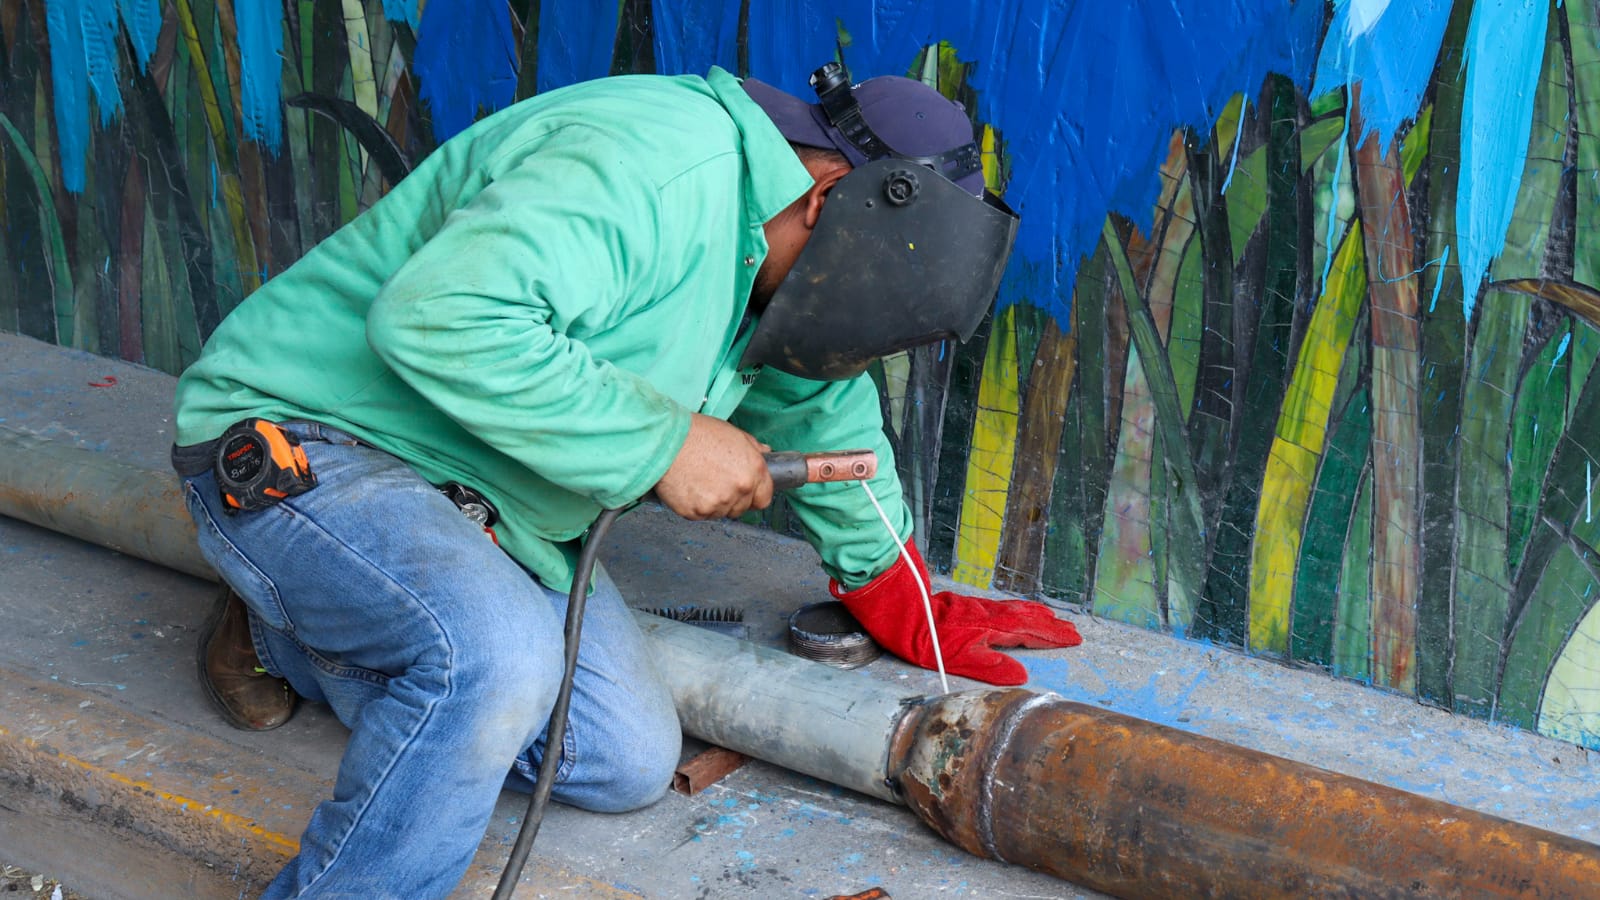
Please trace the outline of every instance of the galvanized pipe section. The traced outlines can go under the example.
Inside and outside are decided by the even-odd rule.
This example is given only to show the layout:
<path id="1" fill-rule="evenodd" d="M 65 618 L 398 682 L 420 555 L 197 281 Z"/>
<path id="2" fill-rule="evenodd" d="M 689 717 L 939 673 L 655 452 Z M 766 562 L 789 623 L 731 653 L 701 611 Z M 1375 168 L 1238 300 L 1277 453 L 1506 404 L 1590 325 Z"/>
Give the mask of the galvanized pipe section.
<path id="1" fill-rule="evenodd" d="M 186 512 L 175 474 L 124 464 L 103 453 L 0 425 L 0 513 L 212 581 L 216 576 L 197 548 L 194 523 Z"/>
<path id="2" fill-rule="evenodd" d="M 886 800 L 897 800 L 887 780 L 888 735 L 906 706 L 921 695 L 799 659 L 785 653 L 642 613 L 638 616 L 672 693 L 686 734 Z M 173 474 L 121 464 L 101 453 L 0 426 L 0 513 L 212 580 L 217 577 L 198 550 L 193 523 L 184 509 L 178 483 Z"/>
<path id="3" fill-rule="evenodd" d="M 1470 897 L 1571 898 L 1600 896 L 1600 846 L 1051 695 L 1009 689 L 945 695 L 915 709 L 894 738 L 890 767 L 908 802 L 933 829 L 971 853 L 1025 865 L 1119 897 L 1360 898 Z"/>
<path id="4" fill-rule="evenodd" d="M 652 644 L 659 670 L 668 682 L 685 731 L 703 740 L 891 802 L 900 801 L 888 777 L 888 737 L 909 706 L 922 697 L 885 683 L 797 658 L 787 653 L 685 624 L 641 614 L 640 622 Z"/>

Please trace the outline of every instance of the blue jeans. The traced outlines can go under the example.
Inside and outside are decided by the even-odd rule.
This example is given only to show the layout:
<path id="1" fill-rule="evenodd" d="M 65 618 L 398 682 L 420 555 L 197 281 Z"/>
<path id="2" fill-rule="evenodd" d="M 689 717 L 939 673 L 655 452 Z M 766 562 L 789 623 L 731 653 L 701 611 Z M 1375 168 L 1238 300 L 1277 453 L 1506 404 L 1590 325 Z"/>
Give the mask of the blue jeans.
<path id="1" fill-rule="evenodd" d="M 285 426 L 300 437 L 319 486 L 265 510 L 226 515 L 212 473 L 185 479 L 185 494 L 204 555 L 247 604 L 257 652 L 265 669 L 286 678 L 302 697 L 327 703 L 351 731 L 330 800 L 318 804 L 302 836 L 300 850 L 269 886 L 264 897 L 426 898 L 447 896 L 468 867 L 503 786 L 530 791 L 560 681 L 566 594 L 544 588 L 408 465 L 324 425 Z M 655 672 L 632 614 L 609 579 L 601 575 L 589 598 L 555 799 L 588 810 L 620 812 L 650 804 L 663 795 L 679 757 L 681 736 L 671 697 Z"/>

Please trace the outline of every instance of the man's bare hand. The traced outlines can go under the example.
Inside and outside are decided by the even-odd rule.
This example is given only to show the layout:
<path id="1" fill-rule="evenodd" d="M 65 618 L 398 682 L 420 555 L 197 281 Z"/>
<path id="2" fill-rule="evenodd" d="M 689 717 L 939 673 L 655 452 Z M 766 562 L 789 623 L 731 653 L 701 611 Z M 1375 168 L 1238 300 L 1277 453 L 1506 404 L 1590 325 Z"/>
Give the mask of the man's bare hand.
<path id="1" fill-rule="evenodd" d="M 752 509 L 764 509 L 770 505 L 774 488 L 763 454 L 769 448 L 744 431 L 716 418 L 694 413 L 688 437 L 668 471 L 653 489 L 660 501 L 684 518 L 698 520 L 738 516 Z"/>

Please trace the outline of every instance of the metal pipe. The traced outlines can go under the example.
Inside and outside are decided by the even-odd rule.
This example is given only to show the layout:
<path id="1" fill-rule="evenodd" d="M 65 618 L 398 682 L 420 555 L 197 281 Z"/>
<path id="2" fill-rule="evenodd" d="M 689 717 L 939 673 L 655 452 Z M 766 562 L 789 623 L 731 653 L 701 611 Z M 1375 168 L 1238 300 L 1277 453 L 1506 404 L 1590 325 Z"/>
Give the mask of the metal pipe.
<path id="1" fill-rule="evenodd" d="M 893 741 L 890 768 L 908 803 L 931 828 L 971 853 L 1032 867 L 1118 897 L 1360 898 L 1469 897 L 1568 898 L 1600 896 L 1600 846 L 1340 774 L 1089 706 L 1023 690 L 963 692 L 932 699 L 909 714 Z"/>
<path id="2" fill-rule="evenodd" d="M 873 679 L 794 657 L 785 652 L 650 615 L 639 618 L 671 690 L 684 730 L 697 738 L 891 802 L 902 803 L 888 775 L 889 737 L 907 710 L 923 696 Z"/>
<path id="3" fill-rule="evenodd" d="M 673 696 L 684 731 L 694 737 L 886 800 L 898 802 L 887 780 L 887 736 L 907 706 L 921 695 L 793 657 L 788 654 L 640 612 L 639 619 Z M 173 473 L 128 465 L 103 454 L 0 425 L 0 513 L 214 581 L 217 577 L 198 549 L 193 522 L 184 509 L 179 485 Z"/>
<path id="4" fill-rule="evenodd" d="M 901 689 L 687 625 L 640 615 L 687 734 L 889 801 L 908 803 L 932 829 L 970 852 L 1036 869 L 1123 897 L 1482 896 L 1593 897 L 1600 882 L 1600 846 L 1118 714 L 1023 690 L 979 691 L 924 700 Z M 0 426 L 0 512 L 204 577 L 214 577 L 200 556 L 172 475 Z"/>
<path id="5" fill-rule="evenodd" d="M 0 513 L 212 581 L 218 578 L 198 550 L 194 523 L 186 511 L 175 474 L 124 463 L 104 454 L 0 424 Z"/>

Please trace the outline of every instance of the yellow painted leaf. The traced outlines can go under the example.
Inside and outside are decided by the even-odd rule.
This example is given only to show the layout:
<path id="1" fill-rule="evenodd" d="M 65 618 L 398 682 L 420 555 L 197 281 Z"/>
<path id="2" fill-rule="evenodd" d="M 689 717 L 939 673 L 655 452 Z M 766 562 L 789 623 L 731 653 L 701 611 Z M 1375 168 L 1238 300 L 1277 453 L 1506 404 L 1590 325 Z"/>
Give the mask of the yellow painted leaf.
<path id="1" fill-rule="evenodd" d="M 1545 686 L 1538 721 L 1538 731 L 1542 734 L 1593 749 L 1600 749 L 1600 692 L 1593 687 L 1600 679 L 1600 605 L 1591 607 L 1567 642 L 1551 671 Z"/>
<path id="2" fill-rule="evenodd" d="M 1020 413 L 1017 348 L 1015 330 L 1014 306 L 997 313 L 987 350 L 978 396 L 979 409 L 975 420 L 959 520 L 953 578 L 963 583 L 985 588 L 992 584 L 1016 448 L 1016 431 Z"/>
<path id="3" fill-rule="evenodd" d="M 1342 242 L 1306 332 L 1278 420 L 1277 431 L 1265 471 L 1252 548 L 1249 646 L 1254 650 L 1278 654 L 1287 653 L 1289 612 L 1305 516 L 1328 431 L 1331 407 L 1343 363 L 1366 292 L 1364 246 L 1359 230 L 1351 227 Z"/>

